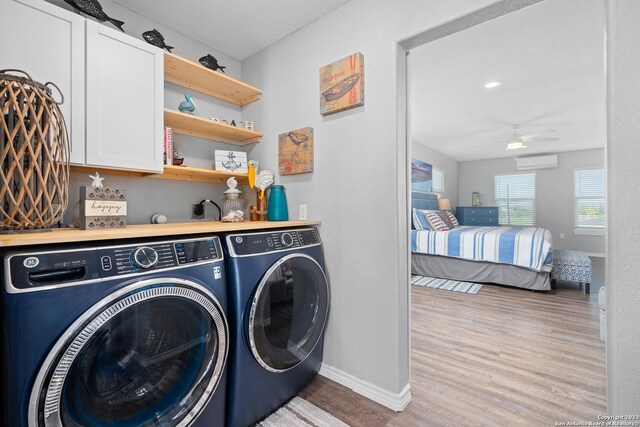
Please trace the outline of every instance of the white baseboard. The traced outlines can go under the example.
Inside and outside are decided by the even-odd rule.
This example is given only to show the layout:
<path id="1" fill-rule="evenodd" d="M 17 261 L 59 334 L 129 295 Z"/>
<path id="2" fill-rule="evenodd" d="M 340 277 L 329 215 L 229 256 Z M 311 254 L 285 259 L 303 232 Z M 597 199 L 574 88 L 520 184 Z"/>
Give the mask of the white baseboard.
<path id="1" fill-rule="evenodd" d="M 585 254 L 590 257 L 605 258 L 606 256 L 606 254 L 605 253 L 591 252 L 586 252 Z"/>
<path id="2" fill-rule="evenodd" d="M 344 386 L 349 388 L 355 392 L 397 412 L 404 410 L 412 399 L 409 383 L 407 384 L 400 393 L 393 393 L 378 386 L 358 378 L 333 367 L 327 365 L 323 363 L 320 369 L 319 374 Z"/>

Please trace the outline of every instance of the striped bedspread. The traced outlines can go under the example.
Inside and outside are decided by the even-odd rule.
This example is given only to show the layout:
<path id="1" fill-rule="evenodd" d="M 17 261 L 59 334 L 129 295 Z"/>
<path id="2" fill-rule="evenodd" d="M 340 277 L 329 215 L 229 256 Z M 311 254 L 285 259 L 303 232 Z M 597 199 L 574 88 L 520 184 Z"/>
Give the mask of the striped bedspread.
<path id="1" fill-rule="evenodd" d="M 511 264 L 537 271 L 550 271 L 553 257 L 551 232 L 545 228 L 527 227 L 496 227 L 462 226 L 449 231 L 412 230 L 411 243 L 411 252 L 462 258 L 472 260 Z"/>

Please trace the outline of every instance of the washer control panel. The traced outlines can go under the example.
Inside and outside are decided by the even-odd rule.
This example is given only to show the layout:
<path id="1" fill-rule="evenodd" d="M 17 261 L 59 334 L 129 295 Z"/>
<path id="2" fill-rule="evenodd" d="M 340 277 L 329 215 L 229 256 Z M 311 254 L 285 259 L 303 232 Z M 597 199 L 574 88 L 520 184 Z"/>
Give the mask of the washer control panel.
<path id="1" fill-rule="evenodd" d="M 110 246 L 98 248 L 81 248 L 69 250 L 63 249 L 52 251 L 21 253 L 7 255 L 9 270 L 4 273 L 9 276 L 5 282 L 10 292 L 23 292 L 53 285 L 62 285 L 97 280 L 135 273 L 179 267 L 187 264 L 218 261 L 223 259 L 219 237 L 206 237 L 204 238 L 163 242 L 151 242 L 129 245 Z"/>
<path id="2" fill-rule="evenodd" d="M 318 232 L 316 228 L 310 228 L 306 229 L 302 229 L 245 234 L 230 235 L 226 238 L 231 248 L 232 256 L 242 256 L 286 250 L 320 244 L 320 240 Z"/>
<path id="3" fill-rule="evenodd" d="M 155 243 L 99 249 L 103 277 L 123 275 L 143 271 L 155 270 L 180 266 L 187 264 L 222 259 L 219 239 L 216 237 L 170 242 Z"/>
<path id="4" fill-rule="evenodd" d="M 172 243 L 148 243 L 150 244 L 126 246 L 104 248 L 98 250 L 101 261 L 102 276 L 107 277 L 133 273 L 143 270 L 155 270 L 165 268 L 173 267 L 177 265 L 176 258 Z"/>

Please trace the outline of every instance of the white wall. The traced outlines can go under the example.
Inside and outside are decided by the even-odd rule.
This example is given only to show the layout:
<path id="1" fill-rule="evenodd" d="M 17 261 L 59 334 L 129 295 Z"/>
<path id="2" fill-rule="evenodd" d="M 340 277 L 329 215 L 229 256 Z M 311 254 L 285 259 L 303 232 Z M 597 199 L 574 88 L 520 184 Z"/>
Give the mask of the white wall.
<path id="1" fill-rule="evenodd" d="M 443 196 L 450 199 L 454 213 L 455 208 L 458 204 L 458 197 L 459 186 L 458 182 L 459 168 L 459 162 L 439 152 L 416 141 L 412 141 L 411 148 L 411 157 L 416 158 L 420 160 L 431 164 L 432 166 L 444 171 L 445 190 Z"/>
<path id="2" fill-rule="evenodd" d="M 251 152 L 251 157 L 261 159 L 261 167 L 277 171 L 277 134 L 307 126 L 313 127 L 315 132 L 315 173 L 295 176 L 276 177 L 276 181 L 286 186 L 290 210 L 296 213 L 299 203 L 309 204 L 309 218 L 323 221 L 321 231 L 332 290 L 332 306 L 326 338 L 324 362 L 337 370 L 370 384 L 384 395 L 398 395 L 407 386 L 409 378 L 408 293 L 408 247 L 405 236 L 400 230 L 398 181 L 406 181 L 406 161 L 401 153 L 409 148 L 397 142 L 396 115 L 396 55 L 397 41 L 491 3 L 491 1 L 461 0 L 454 2 L 407 0 L 389 2 L 384 0 L 353 0 L 337 10 L 321 18 L 246 60 L 242 64 L 243 80 L 262 89 L 264 93 L 261 101 L 246 107 L 242 117 L 264 124 L 265 138 Z M 364 53 L 365 75 L 365 106 L 323 118 L 319 111 L 319 68 L 357 51 Z"/>
<path id="3" fill-rule="evenodd" d="M 637 121 L 640 108 L 640 86 L 638 82 L 638 70 L 640 66 L 640 51 L 637 44 L 640 39 L 640 1 L 608 0 L 607 35 L 607 97 L 608 139 L 607 154 L 608 176 L 608 255 L 606 268 L 607 302 L 607 408 L 609 414 L 640 414 L 640 223 L 636 217 L 640 209 L 640 192 L 637 187 L 640 182 L 640 128 Z"/>
<path id="4" fill-rule="evenodd" d="M 225 185 L 122 176 L 106 174 L 105 186 L 116 188 L 125 188 L 128 193 L 128 224 L 148 223 L 151 215 L 158 212 L 165 213 L 171 222 L 189 221 L 190 216 L 190 205 L 206 198 L 221 201 Z M 166 45 L 174 46 L 173 53 L 197 62 L 200 57 L 210 53 L 218 59 L 221 64 L 227 66 L 225 70 L 228 75 L 237 78 L 241 78 L 241 65 L 239 61 L 193 39 L 186 37 L 181 33 L 138 14 L 110 0 L 99 0 L 108 16 L 125 22 L 124 27 L 126 33 L 141 40 L 143 31 L 157 29 L 165 38 Z M 241 120 L 241 108 L 170 83 L 165 83 L 165 107 L 175 109 L 184 98 L 184 92 L 190 93 L 197 106 L 195 114 L 204 117 L 217 117 L 229 120 Z M 214 149 L 224 149 L 243 150 L 236 146 L 173 133 L 174 139 L 181 156 L 185 157 L 185 165 L 212 169 Z M 70 182 L 70 205 L 65 217 L 65 223 L 71 223 L 77 212 L 76 204 L 79 198 L 79 185 L 91 185 L 86 173 L 78 173 L 72 172 Z M 215 208 L 206 206 L 206 219 L 217 219 Z M 48 0 L 52 3 L 68 10 L 74 10 L 62 0 Z M 131 101 L 135 103 L 135 94 L 131 94 Z M 106 27 L 116 28 L 105 22 Z"/>
<path id="5" fill-rule="evenodd" d="M 571 249 L 584 251 L 591 254 L 603 255 L 605 251 L 605 236 L 575 235 L 574 230 L 574 170 L 578 168 L 604 168 L 604 149 L 595 149 L 558 153 L 558 168 L 535 170 L 536 178 L 536 225 L 548 229 L 552 232 L 554 247 L 560 249 Z M 460 188 L 460 206 L 471 206 L 471 192 L 479 190 L 483 206 L 495 206 L 495 200 L 494 175 L 504 173 L 517 173 L 514 160 L 510 158 L 460 162 L 460 174 L 459 178 Z M 564 239 L 559 238 L 561 233 L 565 235 Z"/>

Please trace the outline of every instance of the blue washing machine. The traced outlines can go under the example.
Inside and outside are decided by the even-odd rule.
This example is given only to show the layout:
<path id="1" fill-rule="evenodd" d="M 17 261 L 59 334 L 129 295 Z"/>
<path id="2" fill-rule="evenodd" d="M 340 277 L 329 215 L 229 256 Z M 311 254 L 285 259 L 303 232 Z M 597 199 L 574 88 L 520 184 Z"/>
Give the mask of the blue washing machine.
<path id="1" fill-rule="evenodd" d="M 62 246 L 47 250 L 37 249 L 3 255 L 2 318 L 2 406 L 3 425 L 14 427 L 99 427 L 184 426 L 211 427 L 224 425 L 226 397 L 226 362 L 228 354 L 228 326 L 226 312 L 226 281 L 222 248 L 218 237 L 195 237 L 168 241 L 155 240 L 98 247 Z"/>
<path id="2" fill-rule="evenodd" d="M 322 358 L 324 331 L 329 311 L 329 285 L 325 274 L 322 247 L 318 232 L 315 228 L 226 235 L 224 241 L 227 254 L 227 271 L 229 279 L 229 313 L 232 337 L 229 369 L 227 426 L 232 427 L 248 427 L 280 406 L 312 381 L 319 369 Z"/>

